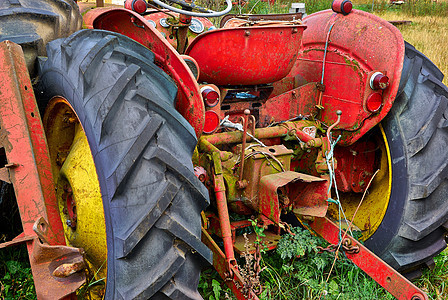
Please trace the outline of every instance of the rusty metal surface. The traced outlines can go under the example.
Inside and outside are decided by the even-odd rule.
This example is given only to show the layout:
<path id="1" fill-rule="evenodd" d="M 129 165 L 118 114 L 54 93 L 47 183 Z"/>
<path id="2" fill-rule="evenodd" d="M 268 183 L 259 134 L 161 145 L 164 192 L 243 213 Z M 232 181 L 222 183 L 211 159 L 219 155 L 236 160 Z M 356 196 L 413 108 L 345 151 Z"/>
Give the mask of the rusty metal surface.
<path id="1" fill-rule="evenodd" d="M 93 22 L 93 27 L 97 29 L 103 29 L 123 34 L 131 38 L 152 50 L 155 55 L 155 60 L 156 64 L 166 71 L 175 81 L 179 89 L 178 98 L 176 102 L 176 108 L 179 112 L 193 127 L 197 137 L 201 136 L 205 120 L 205 107 L 202 99 L 197 81 L 189 68 L 176 51 L 157 30 L 152 27 L 144 18 L 135 12 L 124 9 L 113 9 L 105 12 L 97 16 Z"/>
<path id="2" fill-rule="evenodd" d="M 30 263 L 36 288 L 36 294 L 38 299 L 62 299 L 73 298 L 77 289 L 81 287 L 86 281 L 86 263 L 84 259 L 84 250 L 80 248 L 76 248 L 58 245 L 52 246 L 47 243 L 49 225 L 43 217 L 39 217 L 33 225 L 33 230 L 37 236 L 27 245 L 32 249 L 30 253 Z"/>
<path id="3" fill-rule="evenodd" d="M 290 169 L 290 163 L 293 151 L 287 148 L 283 145 L 276 145 L 274 146 L 265 147 L 257 146 L 253 147 L 245 151 L 245 164 L 243 174 L 243 179 L 248 183 L 246 187 L 240 191 L 238 197 L 242 198 L 245 205 L 250 207 L 256 211 L 259 211 L 259 201 L 261 185 L 261 180 L 264 176 L 284 171 Z"/>
<path id="4" fill-rule="evenodd" d="M 398 89 L 403 65 L 404 53 L 404 41 L 398 29 L 389 23 L 373 15 L 358 10 L 354 10 L 346 16 L 327 10 L 310 15 L 304 18 L 304 22 L 308 27 L 303 34 L 302 45 L 297 62 L 288 77 L 296 78 L 303 83 L 314 82 L 321 82 L 322 77 L 324 53 L 327 39 L 329 40 L 326 55 L 322 97 L 319 104 L 324 107 L 320 112 L 319 119 L 326 124 L 333 124 L 336 120 L 336 110 L 342 110 L 341 124 L 335 129 L 347 129 L 334 134 L 342 133 L 340 144 L 347 145 L 353 143 L 381 121 L 387 114 L 391 108 Z M 378 70 L 390 78 L 390 86 L 382 92 L 383 103 L 379 113 L 372 113 L 367 110 L 365 103 L 369 95 L 377 91 L 371 89 L 369 82 L 370 76 Z M 309 99 L 313 104 L 316 99 Z"/>
<path id="5" fill-rule="evenodd" d="M 316 83 L 310 83 L 270 98 L 260 107 L 259 118 L 260 122 L 263 126 L 267 126 L 273 122 L 277 122 L 291 119 L 300 115 L 306 115 L 313 112 L 317 103 L 317 95 L 318 91 Z"/>
<path id="6" fill-rule="evenodd" d="M 56 245 L 64 245 L 65 241 L 57 205 L 47 145 L 40 117 L 29 76 L 26 68 L 21 47 L 11 42 L 7 41 L 0 43 L 0 90 L 2 94 L 0 108 L 1 145 L 5 151 L 8 162 L 4 167 L 9 167 L 9 174 L 12 185 L 13 184 L 24 231 L 20 238 L 12 241 L 13 243 L 26 241 L 37 295 L 39 299 L 58 299 L 70 295 L 85 282 L 85 274 L 81 272 L 68 277 L 64 281 L 54 279 L 50 266 L 58 266 L 74 253 L 80 254 L 82 250 L 63 246 L 56 246 L 42 245 L 41 240 Z"/>
<path id="7" fill-rule="evenodd" d="M 186 54 L 192 57 L 198 62 L 201 72 L 199 80 L 219 85 L 253 85 L 271 83 L 281 79 L 287 75 L 293 66 L 300 46 L 301 37 L 306 26 L 301 24 L 292 26 L 273 26 L 217 29 L 202 34 L 195 39 L 187 49 Z"/>
<path id="8" fill-rule="evenodd" d="M 236 252 L 240 255 L 244 253 L 254 253 L 256 250 L 256 245 L 257 237 L 255 233 L 246 234 L 247 242 L 243 235 L 236 236 L 234 247 Z M 268 231 L 264 231 L 264 236 L 260 237 L 262 246 L 266 250 L 273 250 L 276 248 L 281 236 L 272 232 Z"/>
<path id="9" fill-rule="evenodd" d="M 10 241 L 1 243 L 0 245 L 0 249 L 3 248 L 10 247 L 8 246 L 13 246 L 29 242 L 35 238 L 35 236 L 26 236 L 22 234 Z"/>
<path id="10" fill-rule="evenodd" d="M 0 75 L 2 79 L 0 83 L 0 89 L 2 94 L 0 108 L 1 145 L 5 150 L 9 165 L 9 177 L 14 186 L 15 193 L 23 225 L 24 235 L 29 236 L 34 235 L 33 224 L 38 216 L 44 217 L 50 224 L 48 241 L 52 244 L 65 244 L 54 188 L 50 161 L 44 133 L 33 90 L 23 57 L 21 47 L 9 41 L 0 43 Z"/>
<path id="11" fill-rule="evenodd" d="M 213 254 L 213 266 L 224 281 L 238 299 L 245 299 L 258 300 L 258 298 L 252 290 L 248 294 L 244 294 L 241 289 L 245 284 L 244 280 L 238 270 L 237 266 L 231 266 L 231 274 L 229 274 L 226 266 L 227 264 L 225 255 L 207 231 L 202 227 L 202 241 L 208 248 L 212 250 Z"/>
<path id="12" fill-rule="evenodd" d="M 304 123 L 300 121 L 294 122 L 286 122 L 281 125 L 283 126 L 275 126 L 263 128 L 256 128 L 255 131 L 254 136 L 259 139 L 271 139 L 285 136 L 292 130 L 300 130 L 304 127 L 309 126 L 309 123 Z M 241 143 L 243 138 L 243 133 L 238 131 L 233 132 L 227 132 L 217 133 L 201 137 L 200 141 L 199 146 L 201 150 L 206 152 L 209 150 L 207 148 L 208 144 L 217 145 L 229 144 L 236 143 Z M 251 137 L 248 136 L 246 140 L 251 141 Z"/>
<path id="13" fill-rule="evenodd" d="M 228 20 L 235 18 L 252 21 L 263 21 L 267 20 L 280 21 L 292 21 L 301 20 L 303 15 L 302 13 L 288 13 L 284 14 L 270 14 L 250 15 L 228 14 L 223 17 L 220 22 L 220 28 L 224 27 Z"/>
<path id="14" fill-rule="evenodd" d="M 145 19 L 153 21 L 156 25 L 156 29 L 164 35 L 166 36 L 166 40 L 174 47 L 172 48 L 177 48 L 177 30 L 175 26 L 164 27 L 160 25 L 160 20 L 164 18 L 171 18 L 171 16 L 176 16 L 174 17 L 179 18 L 179 14 L 174 12 L 168 11 L 169 15 L 164 12 L 153 11 L 155 12 L 148 14 L 144 16 Z M 192 17 L 201 22 L 204 26 L 204 32 L 208 31 L 214 25 L 211 21 L 206 18 L 198 17 Z M 187 34 L 188 40 L 187 45 L 191 43 L 199 34 L 194 33 L 189 29 Z"/>
<path id="15" fill-rule="evenodd" d="M 335 147 L 334 156 L 338 162 L 338 167 L 335 171 L 337 186 L 340 191 L 347 192 L 352 191 L 358 193 L 364 192 L 375 171 L 379 168 L 380 157 L 376 157 L 382 152 L 379 152 L 379 144 L 373 139 L 369 140 L 362 140 L 348 147 Z"/>
<path id="16" fill-rule="evenodd" d="M 282 210 L 292 210 L 297 214 L 320 217 L 325 216 L 328 206 L 327 199 L 328 181 L 322 178 L 290 171 L 263 176 L 260 181 L 259 192 L 259 212 L 264 215 L 277 224 L 280 222 L 280 215 Z"/>
<path id="17" fill-rule="evenodd" d="M 52 246 L 41 243 L 38 238 L 35 238 L 32 244 L 33 250 L 30 259 L 30 263 L 32 268 L 33 278 L 35 283 L 37 298 L 42 300 L 61 299 L 73 293 L 86 282 L 85 263 L 83 257 L 84 254 L 82 249 L 64 246 Z M 64 273 L 59 272 L 62 268 L 67 272 Z M 73 269 L 74 264 L 78 267 Z"/>
<path id="18" fill-rule="evenodd" d="M 350 241 L 344 240 L 346 248 L 353 250 L 346 253 L 347 258 L 349 259 L 359 267 L 378 283 L 388 291 L 395 297 L 400 300 L 421 300 L 428 299 L 427 295 L 420 289 L 413 284 L 397 271 L 388 265 L 363 245 L 347 234 L 345 238 Z M 337 225 L 327 218 L 315 218 L 313 222 L 309 222 L 310 227 L 331 244 L 335 244 L 339 243 L 339 229 Z"/>
<path id="19" fill-rule="evenodd" d="M 232 232 L 230 224 L 229 213 L 226 196 L 226 186 L 225 186 L 221 164 L 221 159 L 218 153 L 214 152 L 212 154 L 214 166 L 213 173 L 213 183 L 217 207 L 219 219 L 219 223 L 224 247 L 226 262 L 226 268 L 229 273 L 232 265 L 236 264 L 233 247 Z"/>

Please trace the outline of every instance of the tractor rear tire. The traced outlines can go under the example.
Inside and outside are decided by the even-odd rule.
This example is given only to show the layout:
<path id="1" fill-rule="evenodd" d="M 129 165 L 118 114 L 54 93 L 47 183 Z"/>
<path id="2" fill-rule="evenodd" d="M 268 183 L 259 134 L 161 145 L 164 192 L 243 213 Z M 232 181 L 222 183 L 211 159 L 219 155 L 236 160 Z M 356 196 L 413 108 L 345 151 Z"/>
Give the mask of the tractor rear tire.
<path id="1" fill-rule="evenodd" d="M 0 2 L 0 18 L 1 30 L 0 41 L 9 40 L 22 46 L 24 53 L 27 67 L 32 77 L 35 71 L 35 63 L 37 56 L 42 56 L 46 55 L 45 46 L 49 41 L 59 38 L 66 37 L 78 30 L 81 29 L 82 19 L 78 6 L 74 0 L 7 0 Z"/>
<path id="2" fill-rule="evenodd" d="M 54 95 L 64 97 L 71 105 L 85 131 L 94 160 L 103 200 L 107 239 L 107 278 L 105 299 L 202 299 L 197 290 L 200 270 L 204 262 L 211 262 L 211 252 L 201 241 L 201 212 L 209 204 L 208 193 L 204 185 L 194 176 L 191 158 L 197 141 L 193 127 L 173 108 L 177 90 L 173 80 L 154 64 L 154 54 L 145 47 L 122 35 L 100 30 L 82 30 L 65 39 L 59 39 L 47 45 L 48 60 L 41 62 L 37 92 L 39 105 L 43 108 Z"/>
<path id="3" fill-rule="evenodd" d="M 446 235 L 445 224 L 448 220 L 448 105 L 448 88 L 442 84 L 443 75 L 433 63 L 411 45 L 406 43 L 405 59 L 398 93 L 392 109 L 388 116 L 382 123 L 390 150 L 392 169 L 392 183 L 389 205 L 381 224 L 374 234 L 364 244 L 372 250 L 390 265 L 410 278 L 418 277 L 421 273 L 421 268 L 426 265 L 430 267 L 434 264 L 433 258 L 446 247 L 445 237 Z"/>

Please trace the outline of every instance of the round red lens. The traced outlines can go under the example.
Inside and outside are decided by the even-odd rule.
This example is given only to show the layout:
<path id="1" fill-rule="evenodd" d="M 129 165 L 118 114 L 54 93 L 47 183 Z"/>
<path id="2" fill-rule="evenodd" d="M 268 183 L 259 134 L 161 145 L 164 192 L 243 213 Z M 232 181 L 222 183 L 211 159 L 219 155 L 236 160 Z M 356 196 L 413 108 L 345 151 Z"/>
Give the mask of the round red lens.
<path id="1" fill-rule="evenodd" d="M 214 90 L 210 88 L 207 88 L 202 90 L 202 96 L 205 102 L 205 103 L 208 107 L 212 107 L 216 106 L 219 102 L 219 94 Z"/>
<path id="2" fill-rule="evenodd" d="M 374 93 L 368 96 L 366 103 L 366 107 L 368 111 L 373 113 L 378 112 L 382 105 L 382 97 L 381 93 Z"/>
<path id="3" fill-rule="evenodd" d="M 219 117 L 217 113 L 213 111 L 206 111 L 205 114 L 205 122 L 203 130 L 204 133 L 208 134 L 214 132 L 218 127 L 220 123 L 220 121 Z"/>

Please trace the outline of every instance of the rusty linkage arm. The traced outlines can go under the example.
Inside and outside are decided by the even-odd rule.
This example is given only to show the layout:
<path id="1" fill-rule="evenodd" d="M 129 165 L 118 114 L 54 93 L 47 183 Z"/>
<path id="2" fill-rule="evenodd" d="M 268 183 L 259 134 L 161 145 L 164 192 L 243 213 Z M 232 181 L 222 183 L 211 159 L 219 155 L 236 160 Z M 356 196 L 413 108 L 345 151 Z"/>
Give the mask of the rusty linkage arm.
<path id="1" fill-rule="evenodd" d="M 86 276 L 84 271 L 83 253 L 82 249 L 65 246 L 65 242 L 62 224 L 59 214 L 49 154 L 38 108 L 36 102 L 31 82 L 25 63 L 23 52 L 20 46 L 9 41 L 0 43 L 0 88 L 2 95 L 0 99 L 0 146 L 6 154 L 7 162 L 0 170 L 0 179 L 13 184 L 16 198 L 22 221 L 23 233 L 11 241 L 0 244 L 0 248 L 26 242 L 38 299 L 60 299 L 66 297 L 71 297 L 78 288 L 86 282 Z"/>

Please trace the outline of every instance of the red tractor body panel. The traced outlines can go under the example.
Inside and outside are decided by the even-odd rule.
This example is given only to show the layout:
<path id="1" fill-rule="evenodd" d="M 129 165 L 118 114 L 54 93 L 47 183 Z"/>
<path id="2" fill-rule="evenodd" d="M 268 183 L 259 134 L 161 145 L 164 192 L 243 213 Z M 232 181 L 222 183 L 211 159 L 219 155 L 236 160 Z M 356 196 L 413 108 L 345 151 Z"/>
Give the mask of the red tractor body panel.
<path id="1" fill-rule="evenodd" d="M 294 65 L 300 47 L 302 34 L 306 26 L 302 25 L 294 25 L 290 26 L 270 26 L 225 28 L 209 31 L 198 36 L 187 49 L 186 54 L 194 58 L 198 63 L 201 71 L 199 80 L 219 85 L 255 85 L 272 83 L 285 77 Z"/>
<path id="2" fill-rule="evenodd" d="M 386 21 L 375 16 L 362 11 L 354 10 L 346 16 L 327 10 L 307 16 L 304 21 L 308 27 L 304 32 L 302 40 L 303 45 L 295 65 L 290 73 L 289 77 L 294 77 L 300 83 L 319 82 L 323 79 L 324 90 L 319 105 L 323 106 L 319 119 L 324 123 L 330 125 L 336 121 L 336 110 L 342 110 L 341 122 L 336 129 L 343 129 L 337 133 L 342 134 L 341 145 L 347 145 L 352 144 L 381 121 L 391 109 L 399 86 L 404 56 L 404 41 L 398 29 Z M 373 90 L 369 83 L 371 75 L 376 72 L 380 72 L 389 77 L 389 86 L 384 90 Z M 382 93 L 382 106 L 378 113 L 368 112 L 366 105 L 367 98 L 374 93 Z M 324 68 L 323 63 L 325 52 L 326 54 Z M 310 112 L 301 112 L 305 114 Z"/>

